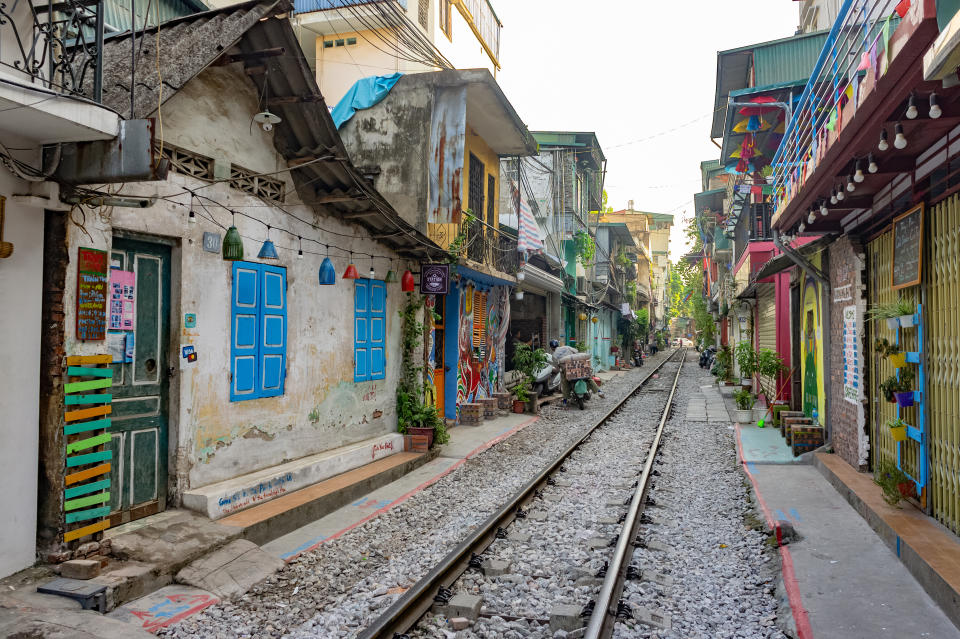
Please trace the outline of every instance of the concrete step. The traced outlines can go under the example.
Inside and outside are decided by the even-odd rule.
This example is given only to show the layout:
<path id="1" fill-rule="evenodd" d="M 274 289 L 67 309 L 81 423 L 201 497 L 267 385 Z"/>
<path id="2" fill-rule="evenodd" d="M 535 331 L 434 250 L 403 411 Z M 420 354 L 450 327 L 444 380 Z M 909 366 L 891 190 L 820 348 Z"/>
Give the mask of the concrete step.
<path id="1" fill-rule="evenodd" d="M 243 537 L 257 544 L 263 544 L 293 531 L 397 479 L 437 456 L 435 449 L 427 453 L 401 452 L 349 471 L 297 491 L 286 494 L 269 501 L 218 520 L 219 525 L 241 529 Z"/>

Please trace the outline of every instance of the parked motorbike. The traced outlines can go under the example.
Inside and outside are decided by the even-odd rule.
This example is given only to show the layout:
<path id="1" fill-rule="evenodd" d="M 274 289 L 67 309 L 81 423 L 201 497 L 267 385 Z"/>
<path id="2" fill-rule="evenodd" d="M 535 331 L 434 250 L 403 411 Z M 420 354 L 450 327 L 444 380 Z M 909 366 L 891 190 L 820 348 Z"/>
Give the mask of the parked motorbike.
<path id="1" fill-rule="evenodd" d="M 643 354 L 641 349 L 638 348 L 633 350 L 633 362 L 635 366 L 643 366 Z"/>
<path id="2" fill-rule="evenodd" d="M 577 403 L 578 407 L 582 410 L 584 409 L 584 402 L 590 398 L 589 388 L 587 382 L 592 376 L 592 371 L 590 365 L 590 355 L 586 353 L 579 353 L 561 358 L 560 363 L 564 374 L 570 387 L 571 396 Z"/>
<path id="3" fill-rule="evenodd" d="M 546 362 L 542 368 L 535 374 L 533 385 L 534 390 L 539 396 L 543 396 L 551 394 L 555 392 L 560 388 L 561 382 L 561 374 L 560 369 L 553 355 L 548 353 Z"/>
<path id="4" fill-rule="evenodd" d="M 699 367 L 709 369 L 712 367 L 715 356 L 717 350 L 715 346 L 708 346 L 702 350 L 699 359 Z"/>

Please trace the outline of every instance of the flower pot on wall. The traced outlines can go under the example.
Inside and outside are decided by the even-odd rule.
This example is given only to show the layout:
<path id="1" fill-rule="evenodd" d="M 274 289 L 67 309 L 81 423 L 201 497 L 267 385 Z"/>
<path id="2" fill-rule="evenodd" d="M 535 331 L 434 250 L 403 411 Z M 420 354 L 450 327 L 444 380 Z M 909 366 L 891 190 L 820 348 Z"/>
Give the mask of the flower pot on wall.
<path id="1" fill-rule="evenodd" d="M 891 364 L 894 368 L 903 368 L 906 364 L 906 353 L 896 353 L 898 354 L 889 355 L 888 357 Z"/>
<path id="2" fill-rule="evenodd" d="M 912 328 L 915 324 L 914 319 L 914 314 L 901 316 L 897 318 L 901 327 L 906 328 Z"/>
<path id="3" fill-rule="evenodd" d="M 892 438 L 896 442 L 902 442 L 907 440 L 906 426 L 900 426 L 898 427 L 891 427 L 890 430 Z"/>
<path id="4" fill-rule="evenodd" d="M 894 317 L 895 318 L 887 318 L 886 323 L 889 329 L 893 330 L 897 330 L 899 325 L 898 318 Z"/>
<path id="5" fill-rule="evenodd" d="M 914 395 L 913 391 L 909 391 L 905 392 L 900 392 L 894 393 L 896 400 L 897 405 L 902 408 L 910 407 L 914 405 Z"/>

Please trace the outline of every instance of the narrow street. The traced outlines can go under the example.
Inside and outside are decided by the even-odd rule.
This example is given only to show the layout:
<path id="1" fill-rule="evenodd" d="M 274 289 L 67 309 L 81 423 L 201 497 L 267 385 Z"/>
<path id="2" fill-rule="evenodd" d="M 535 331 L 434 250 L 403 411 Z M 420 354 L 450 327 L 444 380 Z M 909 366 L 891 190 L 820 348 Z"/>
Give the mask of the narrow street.
<path id="1" fill-rule="evenodd" d="M 681 4 L 556 0 L 20 0 L 0 4 L 0 359 L 0 466 L 11 479 L 0 503 L 0 639 L 307 638 L 795 639 L 960 638 L 960 185 L 960 0 L 694 0 Z"/>

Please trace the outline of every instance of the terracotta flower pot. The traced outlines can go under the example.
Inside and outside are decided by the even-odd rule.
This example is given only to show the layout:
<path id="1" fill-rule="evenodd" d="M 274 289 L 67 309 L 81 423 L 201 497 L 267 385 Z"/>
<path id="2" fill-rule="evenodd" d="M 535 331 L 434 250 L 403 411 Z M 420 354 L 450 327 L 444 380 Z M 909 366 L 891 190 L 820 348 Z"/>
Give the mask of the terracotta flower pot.
<path id="1" fill-rule="evenodd" d="M 902 497 L 906 499 L 916 497 L 916 487 L 913 481 L 906 482 L 898 483 L 897 487 Z"/>
<path id="2" fill-rule="evenodd" d="M 427 436 L 428 440 L 428 448 L 432 446 L 434 438 L 434 432 L 433 428 L 415 427 L 408 427 L 408 434 L 413 435 Z"/>
<path id="3" fill-rule="evenodd" d="M 518 414 L 523 413 L 525 409 L 526 403 L 520 400 L 514 399 L 512 407 L 512 412 Z"/>

